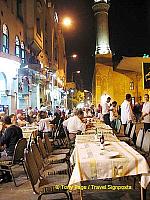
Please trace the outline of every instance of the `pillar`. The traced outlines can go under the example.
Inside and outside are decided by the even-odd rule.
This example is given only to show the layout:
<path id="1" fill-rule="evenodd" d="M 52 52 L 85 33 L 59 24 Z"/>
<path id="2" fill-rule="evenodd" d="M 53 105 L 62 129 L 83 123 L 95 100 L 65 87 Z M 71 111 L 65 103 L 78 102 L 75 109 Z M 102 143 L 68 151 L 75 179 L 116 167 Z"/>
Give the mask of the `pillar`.
<path id="1" fill-rule="evenodd" d="M 108 11 L 110 6 L 109 5 L 107 0 L 94 0 L 95 2 L 92 8 L 95 14 L 97 30 L 96 33 L 96 54 L 106 54 L 110 53 L 109 38 L 108 21 Z"/>

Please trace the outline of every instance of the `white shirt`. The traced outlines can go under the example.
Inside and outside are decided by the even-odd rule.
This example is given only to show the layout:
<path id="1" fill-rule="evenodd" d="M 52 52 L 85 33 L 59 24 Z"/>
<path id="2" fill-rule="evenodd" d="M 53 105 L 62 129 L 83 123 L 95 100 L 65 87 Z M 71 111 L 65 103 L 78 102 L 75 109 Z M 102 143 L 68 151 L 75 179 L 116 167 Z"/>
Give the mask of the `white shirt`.
<path id="1" fill-rule="evenodd" d="M 87 111 L 89 112 L 84 111 L 84 117 L 92 117 L 92 115 L 90 111 Z"/>
<path id="2" fill-rule="evenodd" d="M 150 102 L 146 102 L 143 104 L 142 113 L 143 114 L 147 114 L 145 113 L 149 114 L 144 117 L 144 123 L 150 123 Z"/>
<path id="3" fill-rule="evenodd" d="M 110 109 L 110 120 L 111 122 L 116 119 L 118 118 L 118 116 L 117 107 L 115 107 L 111 106 Z"/>
<path id="4" fill-rule="evenodd" d="M 131 107 L 130 102 L 126 100 L 124 100 L 124 101 L 121 105 L 121 118 L 122 124 L 126 124 L 130 121 L 132 120 L 133 116 L 132 110 Z"/>
<path id="5" fill-rule="evenodd" d="M 109 103 L 105 102 L 102 106 L 102 113 L 103 115 L 108 114 L 109 114 L 110 102 Z"/>
<path id="6" fill-rule="evenodd" d="M 52 130 L 51 126 L 49 122 L 52 121 L 52 117 L 48 118 L 42 119 L 39 121 L 39 125 L 38 130 L 44 132 L 51 132 Z"/>
<path id="7" fill-rule="evenodd" d="M 86 127 L 87 126 L 83 123 L 82 122 L 79 118 L 78 116 L 73 116 L 69 118 L 63 122 L 63 126 L 67 127 L 67 128 L 70 134 L 71 133 L 78 133 L 76 132 L 80 131 L 84 132 Z"/>

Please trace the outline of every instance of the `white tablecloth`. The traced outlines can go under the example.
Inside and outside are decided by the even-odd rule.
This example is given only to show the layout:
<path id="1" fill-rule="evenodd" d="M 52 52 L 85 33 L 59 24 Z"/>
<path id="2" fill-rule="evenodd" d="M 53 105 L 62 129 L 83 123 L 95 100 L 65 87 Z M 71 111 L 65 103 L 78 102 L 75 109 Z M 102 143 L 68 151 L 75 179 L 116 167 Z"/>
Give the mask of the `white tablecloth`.
<path id="1" fill-rule="evenodd" d="M 104 150 L 101 150 L 98 140 L 94 140 L 95 135 L 91 135 L 83 136 L 85 135 L 77 136 L 76 141 L 75 148 L 70 159 L 72 164 L 76 164 L 75 165 L 69 184 L 69 185 L 78 184 L 82 181 L 91 180 L 111 178 L 127 176 L 136 175 L 141 174 L 141 187 L 146 188 L 150 181 L 150 170 L 148 165 L 144 157 L 127 144 L 125 142 L 121 142 L 117 140 L 115 142 L 115 136 L 111 135 L 110 138 L 107 133 L 109 144 L 106 145 Z M 114 151 L 119 153 L 119 155 L 113 158 L 110 158 L 105 155 L 109 152 L 113 152 Z M 105 138 L 106 141 L 106 135 Z"/>

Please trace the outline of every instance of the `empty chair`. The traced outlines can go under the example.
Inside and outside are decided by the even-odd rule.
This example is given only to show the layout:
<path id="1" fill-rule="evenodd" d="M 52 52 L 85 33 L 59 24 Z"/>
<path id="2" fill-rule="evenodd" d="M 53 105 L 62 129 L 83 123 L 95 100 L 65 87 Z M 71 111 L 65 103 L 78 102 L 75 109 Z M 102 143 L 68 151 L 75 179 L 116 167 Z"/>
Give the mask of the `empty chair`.
<path id="1" fill-rule="evenodd" d="M 150 129 L 149 131 L 148 129 L 144 135 L 143 141 L 142 145 L 141 150 L 148 154 L 149 154 L 150 148 Z"/>
<path id="2" fill-rule="evenodd" d="M 38 199 L 38 200 L 42 200 L 41 199 L 43 195 L 57 194 L 64 193 L 66 196 L 68 200 L 71 199 L 72 199 L 72 195 L 66 190 L 61 188 L 57 189 L 56 188 L 55 186 L 58 185 L 67 185 L 69 180 L 67 175 L 52 175 L 48 177 L 50 178 L 41 177 L 37 166 L 32 153 L 30 150 L 26 150 L 24 154 L 25 163 L 26 167 L 30 180 L 33 190 L 36 194 L 39 194 Z"/>
<path id="3" fill-rule="evenodd" d="M 130 135 L 132 128 L 133 124 L 132 123 L 128 123 L 125 131 L 125 135 L 117 135 L 118 139 L 127 143 L 130 144 L 131 140 Z M 133 131 L 132 133 L 134 133 Z M 132 137 L 132 136 L 131 135 L 131 137 Z"/>
<path id="4" fill-rule="evenodd" d="M 137 125 L 133 124 L 131 129 L 130 136 L 130 140 L 129 144 L 131 145 L 136 144 L 136 131 L 135 133 L 136 126 Z"/>
<path id="5" fill-rule="evenodd" d="M 58 163 L 66 161 L 66 154 L 62 154 L 56 155 L 49 154 L 47 153 L 41 138 L 39 136 L 38 138 L 37 141 L 38 139 L 38 144 L 39 150 L 41 154 L 43 159 L 47 161 L 49 163 Z"/>
<path id="6" fill-rule="evenodd" d="M 136 147 L 140 149 L 141 149 L 144 135 L 144 129 L 141 128 L 139 131 L 136 141 Z"/>
<path id="7" fill-rule="evenodd" d="M 120 134 L 118 133 L 120 133 L 121 125 L 121 121 L 122 120 L 118 119 L 116 121 L 115 127 L 116 133 Z"/>
<path id="8" fill-rule="evenodd" d="M 68 174 L 70 177 L 69 170 L 67 163 L 50 164 L 45 164 L 42 158 L 41 157 L 40 153 L 35 143 L 32 142 L 31 147 L 35 161 L 36 163 L 41 176 L 47 176 L 51 174 Z"/>
<path id="9" fill-rule="evenodd" d="M 134 123 L 131 129 L 130 136 L 131 139 L 133 139 L 135 132 L 135 125 Z"/>
<path id="10" fill-rule="evenodd" d="M 48 135 L 44 134 L 44 136 L 46 148 L 49 154 L 51 153 L 54 154 L 65 154 L 69 155 L 70 153 L 70 149 L 66 149 L 60 148 L 62 149 L 57 149 L 53 150 L 52 142 L 50 141 Z"/>
<path id="11" fill-rule="evenodd" d="M 127 125 L 125 132 L 125 135 L 129 137 L 130 137 L 130 135 L 132 128 L 133 124 L 129 122 Z"/>
<path id="12" fill-rule="evenodd" d="M 64 129 L 64 130 L 66 137 L 67 143 L 67 147 L 71 149 L 71 151 L 74 147 L 74 141 L 70 140 L 69 135 L 69 131 L 68 133 L 67 127 L 63 127 Z"/>

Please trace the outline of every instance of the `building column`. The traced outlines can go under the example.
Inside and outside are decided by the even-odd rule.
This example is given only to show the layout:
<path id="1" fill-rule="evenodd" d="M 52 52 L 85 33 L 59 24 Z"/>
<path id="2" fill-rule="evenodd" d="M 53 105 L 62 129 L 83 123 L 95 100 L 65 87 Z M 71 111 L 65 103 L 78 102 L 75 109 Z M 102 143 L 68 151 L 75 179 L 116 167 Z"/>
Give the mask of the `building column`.
<path id="1" fill-rule="evenodd" d="M 95 0 L 95 3 L 93 7 L 92 8 L 95 14 L 97 25 L 96 23 L 97 28 L 96 37 L 96 54 L 106 54 L 110 53 L 109 40 L 108 20 L 108 11 L 110 6 L 109 5 L 107 2 L 107 0 Z"/>

